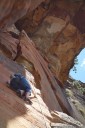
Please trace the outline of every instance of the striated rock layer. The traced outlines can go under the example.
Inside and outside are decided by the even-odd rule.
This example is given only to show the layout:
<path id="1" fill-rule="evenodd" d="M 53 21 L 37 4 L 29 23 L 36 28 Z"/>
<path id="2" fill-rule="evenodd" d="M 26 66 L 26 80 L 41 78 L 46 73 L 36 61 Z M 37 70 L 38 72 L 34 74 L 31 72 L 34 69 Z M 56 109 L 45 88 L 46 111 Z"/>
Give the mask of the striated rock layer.
<path id="1" fill-rule="evenodd" d="M 36 48 L 34 44 L 26 34 L 23 30 L 20 34 L 18 39 L 15 39 L 15 38 L 11 36 L 11 34 L 4 32 L 6 33 L 1 33 L 0 36 L 1 41 L 0 44 L 3 46 L 0 49 L 0 54 L 3 54 L 11 59 L 15 61 L 15 60 L 23 65 L 34 75 L 36 84 L 36 88 L 38 88 L 40 90 L 41 94 L 41 96 L 44 102 L 50 111 L 59 111 L 64 112 L 76 118 L 77 118 L 76 114 L 74 114 L 74 110 L 71 107 L 69 103 L 66 98 L 66 96 L 64 92 L 64 89 L 61 87 L 59 87 L 63 85 L 61 84 L 60 84 L 51 72 L 49 68 L 49 64 L 45 61 Z M 2 62 L 0 62 L 6 66 L 7 65 L 7 68 L 11 69 L 12 71 L 11 73 L 20 71 L 24 73 L 24 71 L 19 68 L 15 70 L 16 64 L 15 66 L 12 62 L 11 66 L 8 61 L 5 58 L 5 63 L 2 57 Z M 2 79 L 2 74 L 1 73 L 2 82 L 4 78 L 4 73 Z M 8 74 L 6 79 L 5 77 L 5 83 L 8 77 L 9 79 L 9 76 Z M 8 72 L 7 69 L 6 72 Z M 84 122 L 83 119 L 82 122 Z M 7 63 L 9 64 L 5 64 L 6 63 Z M 10 72 L 8 73 L 9 74 L 10 74 Z"/>
<path id="2" fill-rule="evenodd" d="M 43 109 L 45 111 L 43 113 L 50 118 L 52 118 L 51 114 L 49 113 L 48 109 L 44 103 L 40 96 L 36 95 L 38 96 L 36 97 L 40 99 L 33 99 L 33 103 L 32 107 L 16 96 L 16 94 L 7 87 L 6 82 L 9 78 L 10 75 L 15 72 L 20 72 L 26 76 L 29 80 L 31 85 L 33 84 L 34 80 L 33 76 L 28 72 L 25 70 L 23 66 L 19 65 L 15 62 L 12 61 L 1 55 L 0 56 L 0 128 L 29 128 L 45 128 L 45 122 L 48 128 L 50 128 L 50 120 L 49 120 L 45 117 L 43 117 L 43 115 L 42 113 Z M 41 106 L 42 103 L 42 111 L 41 110 L 40 106 Z M 42 95 L 39 93 L 38 91 L 39 95 Z M 42 118 L 46 118 L 44 119 Z M 37 94 L 37 91 L 36 92 Z"/>
<path id="3" fill-rule="evenodd" d="M 74 64 L 74 59 L 85 46 L 85 42 L 84 35 L 83 35 L 85 32 L 85 8 L 85 2 L 82 0 L 72 1 L 74 0 L 55 0 L 57 1 L 51 0 L 47 0 L 43 2 L 35 9 L 35 10 L 30 13 L 27 13 L 24 17 L 20 19 L 15 23 L 18 29 L 20 30 L 24 29 L 34 42 L 36 46 L 43 56 L 49 63 L 49 67 L 52 72 L 54 73 L 55 77 L 58 77 L 60 81 L 64 83 L 67 79 L 68 77 L 69 71 L 72 67 Z M 23 23 L 24 21 L 24 25 Z"/>
<path id="4" fill-rule="evenodd" d="M 49 63 L 49 67 L 52 72 L 54 73 L 55 77 L 58 77 L 60 81 L 64 83 L 68 77 L 69 71 L 72 68 L 74 59 L 85 46 L 84 36 L 85 28 L 84 29 L 85 23 L 84 17 L 85 13 L 85 2 L 82 0 L 75 1 L 69 0 L 60 1 L 60 0 L 55 1 L 53 0 L 37 0 L 37 2 L 34 0 L 18 1 L 13 0 L 13 3 L 9 0 L 7 4 L 5 4 L 6 2 L 5 0 L 2 2 L 0 2 L 1 10 L 0 29 L 1 27 L 3 31 L 3 27 L 6 28 L 6 26 L 10 26 L 11 24 L 15 23 L 18 29 L 20 30 L 24 29 L 34 42 L 37 47 L 41 52 L 41 53 Z"/>
<path id="5" fill-rule="evenodd" d="M 52 110 L 56 110 L 63 111 L 71 115 L 74 113 L 69 111 L 71 108 L 67 100 L 66 99 L 65 95 L 62 91 L 62 89 L 58 84 L 54 76 L 49 69 L 48 65 L 36 49 L 33 42 L 29 39 L 25 32 L 22 32 L 19 37 L 20 38 L 15 40 L 15 38 L 11 37 L 11 35 L 7 33 L 2 33 L 0 39 L 1 37 L 1 43 L 0 43 L 2 46 L 0 50 L 2 54 L 3 54 L 10 58 L 10 59 L 18 61 L 20 63 L 21 63 L 26 66 L 29 71 L 34 75 L 37 86 L 37 88 L 39 88 L 41 90 L 42 96 L 43 99 L 51 111 Z M 10 37 L 11 39 L 12 42 L 10 42 Z M 3 37 L 3 41 L 2 39 Z"/>
<path id="6" fill-rule="evenodd" d="M 2 28 L 2 29 L 13 24 L 14 23 L 19 19 L 24 16 L 27 12 L 28 10 L 31 11 L 37 7 L 42 1 L 45 1 L 43 0 L 37 0 L 37 2 L 34 1 L 36 0 L 22 0 L 18 1 L 14 0 L 10 1 L 12 0 L 5 1 L 7 0 L 2 0 L 4 1 L 0 1 L 0 28 Z"/>
<path id="7" fill-rule="evenodd" d="M 76 121 L 72 118 L 60 113 L 64 112 L 80 120 L 84 124 L 84 120 L 77 112 L 77 111 L 67 99 L 65 94 L 63 84 L 67 79 L 70 68 L 73 66 L 73 62 L 75 57 L 85 46 L 85 34 L 84 36 L 85 28 L 81 26 L 84 25 L 84 19 L 83 19 L 85 12 L 85 6 L 83 0 L 79 0 L 75 2 L 70 0 L 40 0 L 34 1 L 36 0 L 23 0 L 19 1 L 13 0 L 14 1 L 8 0 L 8 1 L 4 0 L 0 2 L 0 9 L 1 9 L 0 13 L 1 17 L 0 18 L 0 102 L 0 127 L 7 128 L 17 127 L 23 128 L 27 127 L 32 128 L 42 128 L 46 127 L 50 128 L 51 126 L 60 127 L 78 127 L 83 128 L 83 126 L 80 122 Z M 37 99 L 33 98 L 33 106 L 30 106 L 26 103 L 17 97 L 11 90 L 6 87 L 6 82 L 9 78 L 10 74 L 16 72 L 20 72 L 24 74 L 30 81 L 34 90 L 37 95 Z M 14 22 L 19 30 L 26 29 L 27 35 L 24 31 L 20 32 L 16 30 L 14 26 L 8 28 L 8 26 L 12 25 Z M 80 22 L 76 20 L 80 18 L 79 17 L 83 20 Z M 34 77 L 27 71 L 28 70 L 35 76 Z M 23 64 L 20 65 L 13 61 Z M 56 123 L 64 123 L 62 124 L 54 124 Z M 6 58 L 6 57 L 12 59 L 10 60 Z M 30 36 L 28 38 L 27 34 Z M 24 68 L 24 67 L 28 69 L 26 70 Z M 33 81 L 35 77 L 35 82 Z M 7 57 L 2 56 L 4 55 Z"/>
<path id="8" fill-rule="evenodd" d="M 9 59 L 2 55 L 0 55 L 0 128 L 35 128 L 50 128 L 53 126 L 61 126 L 61 128 L 64 127 L 62 126 L 77 128 L 75 127 L 84 128 L 84 126 L 78 121 L 77 121 L 71 117 L 61 112 L 55 111 L 54 112 L 50 112 L 49 109 L 44 102 L 43 103 L 42 96 L 40 90 L 35 87 L 36 83 L 35 84 L 34 78 L 31 73 L 26 70 L 22 65 L 20 65 L 13 61 Z M 6 84 L 6 81 L 9 80 L 9 76 L 13 73 L 15 73 L 16 72 L 20 72 L 26 76 L 26 77 L 29 81 L 32 87 L 33 88 L 36 95 L 36 98 L 31 97 L 32 99 L 33 105 L 31 106 L 18 97 L 15 93 L 8 88 Z"/>
<path id="9" fill-rule="evenodd" d="M 75 57 L 80 51 L 84 47 L 85 43 L 85 40 L 83 43 L 82 37 L 77 28 L 68 22 L 56 17 L 51 16 L 47 16 L 49 17 L 46 17 L 41 26 L 38 30 L 34 35 L 32 38 L 34 41 L 36 45 L 41 52 L 45 59 L 46 58 L 49 63 L 49 67 L 50 69 L 54 74 L 56 76 L 63 82 L 66 81 L 67 77 L 69 73 L 70 68 L 73 66 L 73 61 Z"/>

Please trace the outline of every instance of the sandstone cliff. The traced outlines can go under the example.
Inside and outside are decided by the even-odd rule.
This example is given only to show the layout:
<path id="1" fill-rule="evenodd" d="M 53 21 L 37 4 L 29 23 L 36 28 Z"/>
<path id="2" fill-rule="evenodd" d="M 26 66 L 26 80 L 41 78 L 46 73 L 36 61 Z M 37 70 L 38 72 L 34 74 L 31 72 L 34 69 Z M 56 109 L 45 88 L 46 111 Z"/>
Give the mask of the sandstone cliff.
<path id="1" fill-rule="evenodd" d="M 34 42 L 39 50 L 41 51 L 42 55 L 46 58 L 49 63 L 50 70 L 58 77 L 60 81 L 64 83 L 68 77 L 69 71 L 72 68 L 74 59 L 85 46 L 85 38 L 84 40 L 85 26 L 85 2 L 82 0 L 55 0 L 47 0 L 44 2 L 33 11 L 31 13 L 27 13 L 24 17 L 17 21 L 16 24 L 17 28 L 20 30 L 24 29 Z M 23 23 L 24 21 L 24 25 Z"/>
<path id="2" fill-rule="evenodd" d="M 1 14 L 0 23 L 0 91 L 0 113 L 1 117 L 0 122 L 0 127 L 7 128 L 18 127 L 22 128 L 26 127 L 33 128 L 42 128 L 54 126 L 59 127 L 84 127 L 80 122 L 84 123 L 84 119 L 80 113 L 76 114 L 75 109 L 72 105 L 67 99 L 65 94 L 64 85 L 63 83 L 67 80 L 69 71 L 73 64 L 74 57 L 82 50 L 85 45 L 84 34 L 84 28 L 79 26 L 81 22 L 77 22 L 78 14 L 79 12 L 79 16 L 83 16 L 85 11 L 84 10 L 85 5 L 83 0 L 75 2 L 73 2 L 70 0 L 67 2 L 66 0 L 62 1 L 56 0 L 57 1 L 51 0 L 37 0 L 37 2 L 34 0 L 23 0 L 19 1 L 13 0 L 14 1 L 9 0 L 6 5 L 6 0 L 3 0 L 0 4 L 1 9 L 0 14 Z M 30 82 L 37 95 L 37 98 L 33 98 L 33 106 L 30 106 L 26 103 L 17 97 L 15 93 L 10 90 L 6 85 L 6 81 L 10 79 L 9 78 L 10 74 L 16 72 L 20 72 L 26 76 Z M 79 120 L 79 122 L 68 116 L 62 113 L 62 112 L 66 113 L 71 116 Z M 63 124 L 57 124 L 61 122 Z M 13 25 L 15 23 L 16 27 Z M 18 28 L 19 30 L 15 29 Z M 70 8 L 67 7 L 70 6 Z M 81 21 L 84 22 L 84 20 Z"/>

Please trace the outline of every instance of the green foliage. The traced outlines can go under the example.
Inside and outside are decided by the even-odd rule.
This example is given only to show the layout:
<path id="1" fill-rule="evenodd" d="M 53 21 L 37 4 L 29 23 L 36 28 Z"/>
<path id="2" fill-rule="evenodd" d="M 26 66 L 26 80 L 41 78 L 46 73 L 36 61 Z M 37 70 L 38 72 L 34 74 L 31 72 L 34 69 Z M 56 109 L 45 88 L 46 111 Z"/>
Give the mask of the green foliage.
<path id="1" fill-rule="evenodd" d="M 69 89 L 66 89 L 66 94 L 68 97 L 72 97 L 73 96 L 73 92 Z"/>
<path id="2" fill-rule="evenodd" d="M 73 80 L 73 86 L 80 91 L 80 93 L 84 94 L 83 93 L 85 92 L 85 88 L 80 85 L 79 81 L 75 80 L 74 82 Z"/>
<path id="3" fill-rule="evenodd" d="M 78 59 L 77 56 L 74 60 L 73 72 L 74 70 L 75 72 L 76 73 L 77 73 L 77 69 L 75 65 L 78 65 Z"/>

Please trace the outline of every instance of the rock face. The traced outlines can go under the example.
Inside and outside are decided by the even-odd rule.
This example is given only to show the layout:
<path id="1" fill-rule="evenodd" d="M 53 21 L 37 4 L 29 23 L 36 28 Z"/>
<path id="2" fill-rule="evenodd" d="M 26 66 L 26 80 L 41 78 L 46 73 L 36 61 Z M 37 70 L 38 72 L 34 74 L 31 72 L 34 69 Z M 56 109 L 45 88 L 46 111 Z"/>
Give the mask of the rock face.
<path id="1" fill-rule="evenodd" d="M 43 111 L 45 108 L 46 112 L 44 113 L 48 113 L 47 115 L 51 118 L 52 118 L 51 115 L 40 97 L 40 96 L 37 97 L 40 99 L 33 99 L 33 104 L 32 108 L 29 104 L 27 104 L 22 100 L 16 96 L 16 94 L 9 89 L 6 84 L 6 81 L 9 80 L 9 76 L 13 73 L 16 72 L 20 72 L 26 76 L 29 80 L 31 85 L 33 84 L 34 80 L 33 76 L 28 72 L 25 70 L 23 66 L 19 65 L 15 62 L 12 61 L 5 57 L 1 55 L 0 56 L 0 118 L 0 127 L 7 128 L 25 128 L 29 127 L 30 128 L 34 127 L 39 128 L 45 128 L 45 122 L 43 120 L 43 115 L 39 106 L 39 104 L 42 104 L 43 108 Z M 47 124 L 46 124 L 48 128 L 50 128 L 50 120 L 49 120 L 45 118 Z M 42 94 L 38 94 L 40 95 Z"/>
<path id="2" fill-rule="evenodd" d="M 80 33 L 84 33 L 84 28 L 85 24 L 84 19 L 84 10 L 85 6 L 83 0 L 74 1 L 68 0 L 61 1 L 59 0 L 55 1 L 47 0 L 39 0 L 36 2 L 33 0 L 19 1 L 18 3 L 14 0 L 11 4 L 11 1 L 9 0 L 7 5 L 5 5 L 6 1 L 4 0 L 0 5 L 2 10 L 1 11 L 0 28 L 2 28 L 10 25 L 14 22 L 19 30 L 20 30 L 24 29 L 34 42 L 36 46 L 41 52 L 41 53 L 49 63 L 50 70 L 54 73 L 55 77 L 58 77 L 61 82 L 64 83 L 68 77 L 69 71 L 72 67 L 74 63 L 73 62 L 76 55 L 78 55 L 85 45 L 84 37 L 85 36 Z M 5 9 L 4 8 L 3 10 L 4 6 L 6 6 Z M 10 8 L 9 10 L 7 9 Z M 16 14 L 17 11 L 17 16 Z M 81 19 L 83 20 L 78 20 Z"/>
<path id="3" fill-rule="evenodd" d="M 36 2 L 33 0 L 23 0 L 19 1 L 13 0 L 14 1 L 8 0 L 9 1 L 3 0 L 4 1 L 0 1 L 0 28 L 4 28 L 8 26 L 9 26 L 14 23 L 20 18 L 26 14 L 29 8 L 29 11 L 31 11 L 37 7 L 43 0 L 37 0 L 37 2 Z"/>
<path id="4" fill-rule="evenodd" d="M 82 117 L 85 118 L 85 94 L 84 96 L 85 90 L 85 84 L 80 81 L 76 80 L 75 80 L 71 77 L 70 76 L 66 83 L 66 93 L 69 101 L 72 105 L 73 106 L 75 107 L 75 110 L 78 110 L 77 114 L 81 113 L 81 118 L 79 115 L 78 117 L 82 119 L 80 120 L 83 120 Z"/>
<path id="5" fill-rule="evenodd" d="M 48 66 L 48 65 L 42 57 L 38 52 L 35 47 L 33 43 L 30 39 L 26 34 L 25 32 L 21 32 L 21 33 L 18 40 L 17 38 L 16 41 L 10 34 L 6 33 L 2 33 L 1 35 L 1 39 L 3 38 L 3 40 L 1 40 L 1 45 L 2 44 L 3 44 L 0 50 L 1 52 L 2 53 L 11 59 L 15 61 L 15 60 L 19 62 L 20 63 L 24 64 L 31 73 L 35 76 L 35 80 L 38 88 L 41 90 L 43 99 L 51 111 L 52 110 L 56 110 L 63 111 L 73 116 L 73 112 L 69 113 L 71 108 L 67 100 L 66 99 L 65 95 L 62 91 L 62 89 L 58 84 L 54 76 L 51 72 Z M 49 96 L 50 93 L 51 99 Z M 11 40 L 12 42 L 9 41 Z M 8 54 L 9 53 L 11 54 Z"/>
<path id="6" fill-rule="evenodd" d="M 25 70 L 23 66 L 18 64 L 15 62 L 9 59 L 2 55 L 0 55 L 0 127 L 7 128 L 28 128 L 26 127 L 33 128 L 51 128 L 51 126 L 59 126 L 59 124 L 62 128 L 62 125 L 68 127 L 66 126 L 71 127 L 71 126 L 74 128 L 78 127 L 80 128 L 84 128 L 82 124 L 78 121 L 77 121 L 71 117 L 63 113 L 55 112 L 50 112 L 48 108 L 44 102 L 43 103 L 41 92 L 34 86 L 35 80 L 34 82 L 34 78 L 31 73 L 30 73 L 26 70 Z M 28 79 L 35 92 L 37 97 L 35 98 L 34 99 L 32 95 L 32 98 L 33 104 L 31 107 L 30 105 L 26 103 L 21 99 L 12 91 L 7 87 L 6 82 L 9 78 L 10 74 L 14 73 L 15 72 L 20 72 L 25 75 L 27 79 Z"/>
<path id="7" fill-rule="evenodd" d="M 82 38 L 79 32 L 76 27 L 65 21 L 59 18 L 51 16 L 48 16 L 43 22 L 41 26 L 37 32 L 34 35 L 32 39 L 33 39 L 37 46 L 40 50 L 44 57 L 46 56 L 48 60 L 50 69 L 55 75 L 56 76 L 63 82 L 66 80 L 70 69 L 72 67 L 73 59 L 83 47 L 84 42 L 82 42 Z"/>
<path id="8" fill-rule="evenodd" d="M 0 19 L 0 91 L 0 122 L 0 126 L 4 128 L 19 128 L 17 127 L 23 128 L 27 127 L 32 128 L 40 128 L 51 127 L 51 123 L 57 127 L 74 127 L 74 128 L 78 127 L 83 128 L 83 125 L 79 122 L 68 116 L 64 118 L 60 115 L 66 116 L 60 113 L 64 112 L 78 119 L 76 115 L 75 109 L 72 108 L 71 103 L 69 103 L 66 97 L 63 84 L 66 80 L 70 69 L 73 65 L 73 61 L 75 57 L 85 46 L 84 32 L 84 28 L 80 26 L 81 22 L 77 22 L 78 16 L 77 12 L 83 16 L 84 14 L 84 1 L 77 0 L 78 4 L 70 0 L 69 1 L 65 0 L 64 1 L 56 0 L 58 1 L 52 0 L 23 0 L 19 1 L 13 0 L 14 1 L 8 0 L 8 1 L 4 0 L 0 2 L 1 11 L 0 12 L 1 16 Z M 26 103 L 17 97 L 11 90 L 6 87 L 6 81 L 9 80 L 10 74 L 16 72 L 20 72 L 26 76 L 32 86 L 34 91 L 37 95 L 37 99 L 33 98 L 33 106 L 30 106 Z M 14 23 L 20 31 L 16 30 Z M 81 9 L 83 6 L 83 14 Z M 84 124 L 84 120 L 80 121 Z M 20 30 L 25 29 L 25 32 Z M 70 118 L 70 121 L 65 118 Z M 62 124 L 55 124 L 57 123 L 64 123 Z M 84 26 L 84 20 L 82 20 Z M 31 73 L 34 75 L 32 77 Z M 28 70 L 31 72 L 30 74 Z M 26 69 L 23 68 L 26 67 Z M 35 77 L 35 82 L 34 80 Z"/>
<path id="9" fill-rule="evenodd" d="M 54 73 L 54 75 L 58 77 L 60 81 L 64 83 L 68 77 L 69 71 L 72 67 L 74 63 L 73 64 L 74 59 L 85 46 L 85 40 L 82 34 L 80 34 L 85 32 L 84 29 L 85 23 L 84 18 L 85 8 L 85 4 L 83 0 L 74 1 L 70 0 L 66 1 L 68 0 L 60 1 L 61 0 L 54 1 L 48 0 L 46 1 L 45 1 L 32 12 L 30 14 L 28 13 L 21 19 L 16 22 L 16 25 L 19 30 L 20 30 L 24 29 L 34 42 L 36 46 L 43 56 L 49 63 L 50 70 Z M 81 19 L 83 20 L 78 20 Z M 23 23 L 24 21 L 24 25 Z"/>

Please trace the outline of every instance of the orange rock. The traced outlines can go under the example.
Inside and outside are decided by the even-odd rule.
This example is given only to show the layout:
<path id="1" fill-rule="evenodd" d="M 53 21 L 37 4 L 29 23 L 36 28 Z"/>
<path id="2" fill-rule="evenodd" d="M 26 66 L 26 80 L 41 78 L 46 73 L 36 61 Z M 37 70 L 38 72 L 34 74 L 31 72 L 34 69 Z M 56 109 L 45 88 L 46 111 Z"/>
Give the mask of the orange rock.
<path id="1" fill-rule="evenodd" d="M 0 1 L 0 9 L 1 7 L 0 13 L 0 17 L 1 15 L 0 20 L 0 28 L 3 28 L 11 25 L 17 21 L 18 19 L 22 17 L 27 13 L 28 9 L 31 11 L 32 10 L 36 8 L 43 0 L 39 0 L 36 2 L 33 0 L 23 0 L 19 1 L 13 0 L 14 1 L 8 0 L 8 2 L 5 0 L 2 1 Z"/>
<path id="2" fill-rule="evenodd" d="M 41 92 L 42 92 L 42 96 L 44 100 L 48 107 L 52 110 L 57 110 L 62 111 L 62 110 L 70 114 L 72 114 L 74 113 L 71 113 L 73 112 L 69 113 L 69 111 L 71 108 L 62 90 L 58 84 L 56 80 L 51 72 L 48 67 L 48 65 L 36 49 L 34 45 L 33 44 L 33 43 L 29 38 L 24 31 L 21 34 L 20 39 L 20 43 L 22 54 L 21 56 L 32 63 L 36 72 L 39 74 L 40 78 L 40 83 L 36 83 L 39 84 L 40 84 Z"/>

